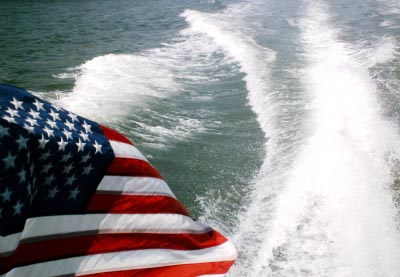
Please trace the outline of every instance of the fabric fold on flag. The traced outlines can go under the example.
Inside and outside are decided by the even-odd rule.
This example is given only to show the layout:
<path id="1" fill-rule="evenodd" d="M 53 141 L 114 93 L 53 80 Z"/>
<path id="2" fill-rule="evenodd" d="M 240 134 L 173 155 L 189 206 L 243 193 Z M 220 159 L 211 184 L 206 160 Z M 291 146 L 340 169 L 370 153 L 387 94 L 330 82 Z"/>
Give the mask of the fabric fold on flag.
<path id="1" fill-rule="evenodd" d="M 235 247 L 228 239 L 212 228 L 191 218 L 187 210 L 177 199 L 161 175 L 132 143 L 129 139 L 116 131 L 58 107 L 31 94 L 23 89 L 6 85 L 0 86 L 0 276 L 168 276 L 200 276 L 226 273 L 235 261 L 237 255 Z"/>

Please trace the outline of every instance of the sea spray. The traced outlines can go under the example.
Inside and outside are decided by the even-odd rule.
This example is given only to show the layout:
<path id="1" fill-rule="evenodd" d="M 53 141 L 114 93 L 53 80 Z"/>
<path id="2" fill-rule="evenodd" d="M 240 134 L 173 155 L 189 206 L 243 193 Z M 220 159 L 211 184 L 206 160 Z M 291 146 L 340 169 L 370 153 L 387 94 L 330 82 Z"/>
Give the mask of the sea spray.
<path id="1" fill-rule="evenodd" d="M 231 57 L 236 60 L 245 76 L 249 102 L 268 140 L 266 158 L 258 176 L 254 180 L 250 204 L 239 217 L 240 222 L 233 236 L 240 253 L 239 259 L 229 276 L 376 276 L 382 274 L 396 277 L 400 270 L 397 263 L 400 247 L 400 238 L 397 228 L 396 214 L 391 187 L 393 180 L 391 159 L 396 158 L 399 150 L 397 129 L 381 116 L 381 110 L 376 98 L 376 86 L 366 67 L 391 60 L 396 53 L 392 38 L 382 38 L 384 44 L 372 51 L 379 55 L 373 55 L 339 39 L 340 26 L 333 27 L 329 9 L 323 1 L 307 4 L 304 17 L 292 27 L 300 27 L 301 35 L 299 43 L 303 45 L 307 64 L 298 76 L 311 100 L 307 107 L 307 129 L 296 131 L 307 137 L 300 145 L 286 145 L 279 142 L 280 130 L 286 127 L 277 125 L 279 116 L 284 110 L 270 86 L 270 68 L 276 58 L 273 51 L 258 44 L 238 27 L 238 22 L 228 22 L 236 15 L 228 10 L 222 14 L 210 14 L 189 10 L 182 13 L 194 32 L 207 34 Z M 284 150 L 294 147 L 299 149 L 294 156 Z"/>
<path id="2" fill-rule="evenodd" d="M 216 16 L 192 10 L 186 10 L 182 15 L 190 25 L 192 31 L 200 33 L 204 33 L 211 37 L 215 42 L 219 46 L 240 65 L 240 69 L 246 74 L 244 78 L 247 88 L 249 92 L 248 97 L 251 106 L 256 113 L 264 116 L 258 116 L 261 127 L 266 133 L 271 131 L 275 128 L 271 127 L 273 120 L 268 120 L 272 113 L 273 104 L 269 102 L 268 95 L 264 92 L 268 91 L 268 84 L 267 79 L 269 75 L 269 65 L 275 60 L 275 52 L 269 49 L 260 46 L 249 37 L 241 36 L 241 33 L 233 31 L 226 27 L 229 22 L 220 22 Z"/>
<path id="3" fill-rule="evenodd" d="M 400 235 L 397 228 L 396 212 L 390 187 L 393 182 L 391 174 L 391 162 L 387 155 L 396 156 L 399 148 L 397 131 L 394 126 L 382 118 L 376 98 L 376 87 L 364 64 L 352 56 L 357 50 L 349 44 L 339 40 L 337 29 L 333 28 L 326 4 L 320 0 L 309 4 L 306 15 L 301 22 L 302 39 L 310 65 L 305 70 L 304 84 L 314 99 L 311 105 L 312 114 L 310 120 L 313 130 L 307 142 L 302 147 L 302 151 L 296 160 L 284 189 L 279 195 L 273 220 L 268 223 L 268 230 L 252 274 L 259 276 L 279 272 L 285 276 L 297 276 L 303 272 L 308 276 L 397 276 L 400 271 L 398 263 L 400 248 Z"/>
<path id="4" fill-rule="evenodd" d="M 180 85 L 175 81 L 172 73 L 163 65 L 162 61 L 155 59 L 151 59 L 144 55 L 122 55 L 108 54 L 110 55 L 100 56 L 86 62 L 79 67 L 79 71 L 76 75 L 75 85 L 72 92 L 60 97 L 60 104 L 68 109 L 89 117 L 104 120 L 108 118 L 119 117 L 129 114 L 130 106 L 142 105 L 146 103 L 146 98 L 164 98 L 170 96 L 171 93 L 177 93 L 180 89 Z"/>
<path id="5" fill-rule="evenodd" d="M 212 44 L 207 40 L 189 33 L 184 29 L 179 32 L 177 37 L 168 42 L 163 43 L 161 47 L 130 54 L 111 54 L 99 56 L 87 61 L 81 65 L 67 70 L 54 76 L 63 79 L 74 79 L 75 83 L 72 91 L 62 92 L 54 92 L 58 95 L 56 102 L 63 107 L 92 119 L 106 122 L 116 128 L 124 122 L 130 122 L 124 128 L 126 133 L 143 139 L 145 145 L 156 148 L 168 148 L 171 143 L 187 139 L 196 133 L 204 132 L 206 128 L 200 117 L 196 118 L 184 111 L 176 111 L 174 107 L 165 111 L 165 106 L 169 104 L 174 97 L 184 97 L 205 100 L 212 100 L 213 95 L 208 95 L 204 92 L 200 95 L 193 87 L 199 86 L 203 83 L 227 77 L 232 73 L 224 68 L 232 62 L 222 56 L 218 58 L 218 47 Z M 210 79 L 209 71 L 218 71 Z M 201 110 L 197 113 L 206 115 L 207 111 Z"/>
<path id="6" fill-rule="evenodd" d="M 245 35 L 239 29 L 233 28 L 229 20 L 236 15 L 229 14 L 230 10 L 224 13 L 228 18 L 224 21 L 220 14 L 216 15 L 202 13 L 197 11 L 187 10 L 181 15 L 189 22 L 192 32 L 204 33 L 211 37 L 215 42 L 219 46 L 224 50 L 226 55 L 232 57 L 240 66 L 240 70 L 246 74 L 244 78 L 248 92 L 248 98 L 250 106 L 257 115 L 257 119 L 266 137 L 268 137 L 268 154 L 254 184 L 255 188 L 251 198 L 251 203 L 244 215 L 239 217 L 237 231 L 234 235 L 234 239 L 240 253 L 240 257 L 238 262 L 234 269 L 229 273 L 233 276 L 245 276 L 250 267 L 254 264 L 254 259 L 257 255 L 258 249 L 257 245 L 264 239 L 265 225 L 269 218 L 273 207 L 270 203 L 277 191 L 276 184 L 280 184 L 278 180 L 283 176 L 273 176 L 267 166 L 271 166 L 277 156 L 273 152 L 277 149 L 275 137 L 278 130 L 274 116 L 277 112 L 275 110 L 276 103 L 271 99 L 273 95 L 269 85 L 270 73 L 270 68 L 275 59 L 275 52 L 270 49 L 260 46 L 250 37 Z M 234 7 L 235 12 L 241 12 L 240 8 Z M 264 186 L 269 183 L 272 186 Z"/>

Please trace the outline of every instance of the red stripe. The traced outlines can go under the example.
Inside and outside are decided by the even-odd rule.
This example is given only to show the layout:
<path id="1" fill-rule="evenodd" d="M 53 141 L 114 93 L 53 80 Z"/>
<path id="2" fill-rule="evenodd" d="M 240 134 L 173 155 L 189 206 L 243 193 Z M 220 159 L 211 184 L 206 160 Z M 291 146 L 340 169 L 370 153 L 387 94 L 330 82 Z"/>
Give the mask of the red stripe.
<path id="1" fill-rule="evenodd" d="M 111 164 L 107 170 L 107 175 L 128 176 L 151 177 L 159 178 L 162 179 L 162 177 L 157 170 L 152 167 L 148 162 L 141 160 L 137 159 L 125 158 L 116 157 Z"/>
<path id="2" fill-rule="evenodd" d="M 163 249 L 186 250 L 193 250 L 206 248 L 219 245 L 225 242 L 227 239 L 215 231 L 211 231 L 203 234 L 160 234 L 142 233 L 120 234 L 106 234 L 84 235 L 77 237 L 68 237 L 56 239 L 50 239 L 41 241 L 22 243 L 11 256 L 0 258 L 0 274 L 3 274 L 15 267 L 52 260 L 80 256 L 105 253 L 143 249 L 152 249 L 156 248 Z"/>
<path id="3" fill-rule="evenodd" d="M 93 197 L 88 207 L 89 212 L 108 213 L 138 213 L 142 214 L 147 213 L 174 213 L 189 216 L 188 212 L 180 202 L 174 198 L 168 196 L 134 195 L 96 194 Z"/>
<path id="4" fill-rule="evenodd" d="M 223 274 L 227 272 L 232 265 L 233 265 L 234 261 L 222 261 L 218 262 L 199 263 L 191 264 L 187 264 L 154 268 L 150 268 L 131 270 L 120 271 L 100 273 L 84 275 L 78 275 L 76 276 L 99 277 L 172 277 L 176 276 L 183 277 L 190 277 L 199 276 L 207 274 Z"/>
<path id="5" fill-rule="evenodd" d="M 100 125 L 105 136 L 110 140 L 127 143 L 133 145 L 133 144 L 130 140 L 120 133 L 114 130 L 102 125 Z"/>

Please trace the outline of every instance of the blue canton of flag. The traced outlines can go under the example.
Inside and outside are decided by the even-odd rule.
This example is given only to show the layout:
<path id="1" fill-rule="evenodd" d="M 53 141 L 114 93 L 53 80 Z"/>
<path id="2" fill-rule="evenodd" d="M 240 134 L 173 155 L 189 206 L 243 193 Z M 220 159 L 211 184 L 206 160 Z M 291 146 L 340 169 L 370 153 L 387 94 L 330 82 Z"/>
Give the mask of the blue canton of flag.
<path id="1" fill-rule="evenodd" d="M 102 132 L 98 124 L 57 107 L 30 94 L 24 90 L 9 86 L 1 85 L 0 104 L 0 203 L 0 234 L 4 236 L 21 231 L 27 218 L 59 214 L 78 214 L 83 212 L 87 206 L 91 197 L 113 159 L 114 155 L 109 142 Z"/>

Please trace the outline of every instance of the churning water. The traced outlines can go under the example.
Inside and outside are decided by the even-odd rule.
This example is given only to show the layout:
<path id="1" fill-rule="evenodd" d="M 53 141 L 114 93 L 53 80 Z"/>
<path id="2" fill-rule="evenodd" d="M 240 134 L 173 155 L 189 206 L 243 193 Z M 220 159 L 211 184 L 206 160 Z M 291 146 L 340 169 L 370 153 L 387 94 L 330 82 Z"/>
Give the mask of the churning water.
<path id="1" fill-rule="evenodd" d="M 0 57 L 0 81 L 24 87 L 73 111 L 118 129 L 132 139 L 164 176 L 178 197 L 192 213 L 230 236 L 238 248 L 240 258 L 227 276 L 361 276 L 400 276 L 399 186 L 400 164 L 400 3 L 389 0 L 312 0 L 201 1 L 197 3 L 147 1 L 142 3 L 103 0 L 96 3 L 84 2 L 31 3 L 22 8 L 12 2 L 1 2 Z M 32 24 L 39 29 L 32 32 Z"/>

